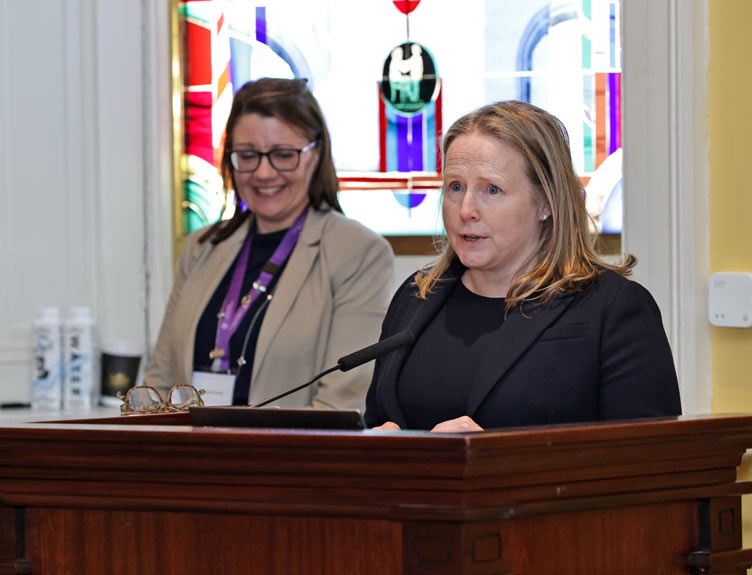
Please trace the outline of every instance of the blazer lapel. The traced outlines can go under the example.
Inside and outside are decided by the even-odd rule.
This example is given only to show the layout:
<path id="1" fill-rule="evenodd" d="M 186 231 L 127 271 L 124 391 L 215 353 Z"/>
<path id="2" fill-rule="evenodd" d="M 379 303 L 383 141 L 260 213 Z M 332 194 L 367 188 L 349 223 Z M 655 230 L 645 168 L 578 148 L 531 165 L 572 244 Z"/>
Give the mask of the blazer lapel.
<path id="1" fill-rule="evenodd" d="M 255 351 L 252 375 L 252 382 L 256 379 L 259 370 L 275 336 L 292 307 L 319 254 L 319 245 L 323 231 L 325 221 L 324 216 L 325 212 L 320 212 L 309 207 L 309 212 L 297 243 L 274 290 L 273 297 L 266 312 L 261 326 Z"/>
<path id="2" fill-rule="evenodd" d="M 455 287 L 465 268 L 457 263 L 452 266 L 435 287 L 433 292 L 424 300 L 420 300 L 411 293 L 403 297 L 407 298 L 409 308 L 401 310 L 409 319 L 403 324 L 392 335 L 408 329 L 417 340 L 438 313 Z M 379 394 L 382 402 L 381 411 L 402 428 L 406 428 L 406 422 L 398 401 L 397 388 L 398 381 L 405 362 L 411 351 L 411 346 L 406 346 L 398 349 L 385 356 L 379 384 L 385 386 L 383 393 Z"/>
<path id="3" fill-rule="evenodd" d="M 487 351 L 482 359 L 472 383 L 468 399 L 467 413 L 471 418 L 491 390 L 525 351 L 532 345 L 542 332 L 566 310 L 575 298 L 571 296 L 562 296 L 544 305 L 523 303 L 521 312 L 519 306 L 512 311 L 496 334 L 492 337 Z"/>
<path id="4" fill-rule="evenodd" d="M 193 281 L 185 288 L 191 302 L 194 302 L 190 309 L 191 316 L 183 323 L 190 328 L 184 361 L 183 366 L 185 381 L 190 382 L 192 378 L 194 357 L 195 333 L 200 319 L 209 301 L 237 256 L 248 233 L 251 223 L 250 217 L 248 222 L 236 230 L 230 237 L 211 248 L 206 257 L 206 264 L 200 268 L 199 277 Z"/>

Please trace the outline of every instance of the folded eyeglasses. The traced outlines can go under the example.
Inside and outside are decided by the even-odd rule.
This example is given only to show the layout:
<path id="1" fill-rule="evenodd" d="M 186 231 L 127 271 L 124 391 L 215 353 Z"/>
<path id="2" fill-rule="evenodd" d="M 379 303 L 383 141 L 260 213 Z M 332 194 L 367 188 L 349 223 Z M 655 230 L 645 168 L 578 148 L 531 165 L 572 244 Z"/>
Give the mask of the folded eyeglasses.
<path id="1" fill-rule="evenodd" d="M 204 389 L 199 390 L 190 385 L 175 385 L 169 391 L 167 402 L 163 399 L 158 390 L 150 386 L 135 386 L 128 389 L 126 393 L 118 392 L 117 396 L 124 402 L 120 407 L 122 415 L 186 411 L 192 406 L 204 406 L 202 397 L 205 393 Z"/>

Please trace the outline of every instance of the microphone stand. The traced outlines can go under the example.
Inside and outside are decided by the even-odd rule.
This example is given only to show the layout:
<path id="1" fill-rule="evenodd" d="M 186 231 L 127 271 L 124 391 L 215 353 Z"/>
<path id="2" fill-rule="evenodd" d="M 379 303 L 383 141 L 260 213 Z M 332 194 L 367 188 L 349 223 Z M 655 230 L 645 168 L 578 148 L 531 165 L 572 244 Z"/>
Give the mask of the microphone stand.
<path id="1" fill-rule="evenodd" d="M 250 406 L 253 408 L 261 407 L 284 397 L 311 385 L 322 377 L 334 371 L 339 370 L 346 372 L 367 362 L 374 360 L 403 346 L 408 345 L 413 343 L 414 339 L 412 332 L 408 331 L 404 331 L 392 336 L 350 354 L 339 359 L 336 365 L 320 373 L 307 382 Z"/>
<path id="2" fill-rule="evenodd" d="M 287 396 L 312 384 L 320 378 L 334 371 L 341 369 L 341 365 L 338 364 L 320 373 L 305 383 L 274 396 L 251 406 L 251 407 L 255 408 L 264 406 L 272 402 Z"/>

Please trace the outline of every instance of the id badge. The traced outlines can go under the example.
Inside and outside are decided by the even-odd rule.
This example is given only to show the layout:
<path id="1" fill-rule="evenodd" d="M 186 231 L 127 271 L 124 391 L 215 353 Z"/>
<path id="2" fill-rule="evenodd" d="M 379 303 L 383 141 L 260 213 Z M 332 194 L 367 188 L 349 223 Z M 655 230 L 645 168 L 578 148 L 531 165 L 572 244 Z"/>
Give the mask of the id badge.
<path id="1" fill-rule="evenodd" d="M 205 405 L 210 406 L 228 406 L 232 404 L 233 392 L 235 379 L 235 375 L 206 372 L 194 372 L 192 378 L 192 385 L 197 389 L 204 389 L 206 393 L 202 396 Z"/>

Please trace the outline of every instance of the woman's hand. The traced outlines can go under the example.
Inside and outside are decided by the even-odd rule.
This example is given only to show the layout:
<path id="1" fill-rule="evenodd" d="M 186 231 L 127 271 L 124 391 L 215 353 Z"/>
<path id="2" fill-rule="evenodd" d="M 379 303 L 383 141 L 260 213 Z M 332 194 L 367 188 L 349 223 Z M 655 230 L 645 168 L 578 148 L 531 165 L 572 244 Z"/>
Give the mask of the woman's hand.
<path id="1" fill-rule="evenodd" d="M 483 428 L 478 425 L 473 419 L 468 416 L 462 416 L 455 419 L 445 421 L 438 424 L 431 430 L 432 432 L 447 433 L 459 433 L 483 431 Z"/>
<path id="2" fill-rule="evenodd" d="M 473 419 L 468 416 L 463 416 L 458 418 L 442 422 L 437 425 L 430 431 L 444 433 L 459 433 L 483 431 L 483 428 L 478 425 Z M 391 421 L 388 421 L 383 424 L 371 429 L 377 431 L 397 431 L 401 430 L 399 425 Z"/>
<path id="3" fill-rule="evenodd" d="M 373 426 L 372 430 L 385 431 L 397 431 L 401 430 L 399 425 L 391 421 L 388 421 L 383 424 L 374 428 Z"/>

